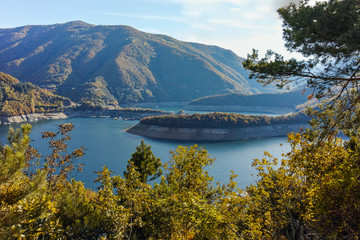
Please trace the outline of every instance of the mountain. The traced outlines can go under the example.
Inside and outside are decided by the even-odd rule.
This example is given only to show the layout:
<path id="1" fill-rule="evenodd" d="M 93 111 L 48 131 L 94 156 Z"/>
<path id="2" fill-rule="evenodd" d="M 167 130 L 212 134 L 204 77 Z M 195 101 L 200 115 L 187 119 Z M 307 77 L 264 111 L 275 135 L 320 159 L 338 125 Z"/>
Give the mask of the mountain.
<path id="1" fill-rule="evenodd" d="M 294 108 L 298 105 L 305 103 L 308 99 L 308 94 L 300 89 L 295 91 L 276 93 L 266 93 L 250 95 L 246 95 L 237 93 L 232 93 L 220 95 L 216 95 L 199 98 L 192 101 L 187 104 L 190 106 L 198 106 L 196 105 L 205 106 L 252 106 L 275 107 L 285 107 Z"/>
<path id="2" fill-rule="evenodd" d="M 72 104 L 70 100 L 60 96 L 58 96 L 46 90 L 40 88 L 31 83 L 27 82 L 24 83 L 13 77 L 0 71 L 0 116 L 4 117 L 15 116 L 26 114 L 37 113 L 42 113 L 57 112 L 61 111 L 64 106 Z"/>
<path id="3" fill-rule="evenodd" d="M 49 89 L 55 93 L 69 98 L 77 102 L 94 102 L 100 105 L 122 104 L 132 102 L 153 102 L 188 101 L 204 96 L 234 92 L 250 94 L 266 91 L 259 83 L 247 79 L 248 73 L 241 65 L 242 59 L 231 51 L 214 46 L 179 41 L 169 36 L 145 33 L 128 26 L 97 26 L 78 21 L 63 24 L 28 26 L 7 29 L 0 29 L 0 70 L 20 79 L 31 82 L 41 87 Z"/>
<path id="4" fill-rule="evenodd" d="M 201 111 L 229 111 L 252 112 L 257 112 L 281 114 L 292 112 L 302 111 L 307 106 L 315 105 L 316 101 L 308 101 L 308 96 L 312 94 L 308 91 L 302 90 L 293 90 L 295 91 L 272 93 L 265 93 L 248 95 L 237 93 L 232 93 L 215 95 L 198 98 L 188 103 L 186 110 Z"/>

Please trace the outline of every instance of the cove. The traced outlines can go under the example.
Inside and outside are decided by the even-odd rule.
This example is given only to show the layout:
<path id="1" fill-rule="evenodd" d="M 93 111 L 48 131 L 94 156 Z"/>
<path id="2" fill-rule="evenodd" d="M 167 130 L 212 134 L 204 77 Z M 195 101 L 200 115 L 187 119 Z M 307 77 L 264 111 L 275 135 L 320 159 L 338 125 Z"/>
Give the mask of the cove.
<path id="1" fill-rule="evenodd" d="M 31 133 L 32 145 L 36 148 L 44 155 L 49 153 L 47 142 L 41 138 L 41 133 L 45 131 L 57 131 L 57 125 L 70 122 L 74 124 L 75 128 L 72 132 L 69 150 L 72 150 L 77 147 L 83 146 L 87 149 L 85 155 L 81 160 L 85 165 L 83 173 L 78 173 L 74 178 L 83 182 L 87 188 L 96 189 L 97 185 L 94 182 L 96 175 L 95 171 L 100 171 L 106 164 L 116 175 L 123 175 L 123 171 L 126 169 L 127 161 L 135 150 L 136 146 L 140 144 L 141 137 L 123 132 L 125 129 L 138 123 L 138 121 L 133 121 L 115 120 L 108 118 L 73 118 L 69 119 L 33 122 L 33 128 Z M 212 166 L 207 169 L 214 178 L 214 182 L 226 183 L 229 181 L 230 171 L 232 170 L 239 176 L 235 179 L 240 188 L 244 188 L 250 184 L 256 182 L 256 172 L 251 165 L 253 159 L 264 157 L 263 152 L 267 151 L 275 157 L 280 158 L 282 153 L 286 153 L 291 149 L 285 137 L 280 137 L 240 141 L 220 142 L 189 142 L 158 140 L 143 137 L 146 144 L 150 145 L 155 156 L 160 157 L 163 163 L 169 160 L 169 151 L 176 149 L 178 145 L 183 145 L 188 146 L 196 144 L 207 149 L 211 157 L 216 159 Z M 6 142 L 6 138 L 9 126 L 0 126 L 0 140 L 4 145 Z M 19 127 L 21 124 L 14 124 L 13 127 Z"/>

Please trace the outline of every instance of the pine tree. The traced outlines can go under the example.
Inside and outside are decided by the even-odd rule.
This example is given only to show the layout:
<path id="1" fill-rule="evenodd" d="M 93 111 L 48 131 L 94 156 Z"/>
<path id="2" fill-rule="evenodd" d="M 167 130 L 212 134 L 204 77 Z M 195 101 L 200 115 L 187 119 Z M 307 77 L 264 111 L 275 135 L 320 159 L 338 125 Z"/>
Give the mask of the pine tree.
<path id="1" fill-rule="evenodd" d="M 127 177 L 129 171 L 128 171 L 130 166 L 131 168 L 131 163 L 133 164 L 140 175 L 139 177 L 141 182 L 146 183 L 147 181 L 151 181 L 154 180 L 160 176 L 161 176 L 162 172 L 160 168 L 162 164 L 160 158 L 154 157 L 156 156 L 152 153 L 151 146 L 144 143 L 143 139 L 141 139 L 141 143 L 140 145 L 136 147 L 136 151 L 132 154 L 132 156 L 128 161 L 127 171 L 124 172 L 125 177 Z"/>
<path id="2" fill-rule="evenodd" d="M 320 121 L 312 123 L 314 128 L 319 130 L 317 135 L 321 135 L 320 140 L 328 135 L 335 135 L 338 129 L 349 135 L 359 134 L 360 124 L 359 120 L 360 104 L 360 59 L 359 55 L 360 45 L 359 39 L 360 29 L 359 25 L 360 13 L 360 0 L 331 0 L 318 2 L 313 5 L 307 0 L 303 0 L 298 4 L 292 3 L 278 10 L 279 15 L 283 20 L 283 36 L 286 48 L 291 52 L 297 52 L 304 56 L 305 60 L 290 59 L 286 60 L 281 55 L 269 50 L 264 58 L 259 58 L 258 51 L 254 50 L 243 63 L 244 67 L 252 71 L 250 76 L 265 84 L 273 84 L 281 88 L 285 86 L 300 86 L 313 89 L 313 93 L 308 98 L 316 97 L 324 99 L 328 102 L 318 111 L 310 112 L 311 115 L 317 116 Z"/>

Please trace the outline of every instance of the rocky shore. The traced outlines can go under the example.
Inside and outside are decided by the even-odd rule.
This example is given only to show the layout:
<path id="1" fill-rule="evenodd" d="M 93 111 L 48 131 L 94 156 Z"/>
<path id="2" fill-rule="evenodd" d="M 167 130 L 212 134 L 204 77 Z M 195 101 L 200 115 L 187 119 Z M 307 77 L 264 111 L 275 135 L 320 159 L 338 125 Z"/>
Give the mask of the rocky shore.
<path id="1" fill-rule="evenodd" d="M 274 137 L 287 136 L 288 133 L 293 132 L 299 132 L 299 129 L 303 128 L 306 124 L 278 124 L 272 125 L 251 127 L 237 128 L 220 129 L 198 128 L 174 128 L 149 125 L 140 123 L 136 125 L 125 130 L 128 134 L 129 133 L 142 136 L 151 138 L 171 140 L 200 141 L 224 141 L 243 140 Z"/>
<path id="2" fill-rule="evenodd" d="M 7 116 L 9 117 L 1 116 L 0 119 L 0 125 L 4 125 L 16 123 L 29 122 L 33 122 L 43 120 L 51 120 L 71 118 L 99 118 L 106 117 L 111 118 L 124 119 L 139 120 L 145 117 L 163 115 L 168 115 L 172 113 L 164 111 L 140 110 L 129 110 L 123 109 L 125 110 L 104 110 L 100 111 L 94 110 L 80 111 L 68 110 L 63 112 L 53 113 L 41 113 L 27 114 L 16 116 Z"/>
<path id="3" fill-rule="evenodd" d="M 41 113 L 27 114 L 16 116 L 4 117 L 0 117 L 0 125 L 5 125 L 15 123 L 29 122 L 33 122 L 41 120 L 50 120 L 63 119 L 68 118 L 68 115 L 64 113 L 60 112 L 61 113 Z"/>

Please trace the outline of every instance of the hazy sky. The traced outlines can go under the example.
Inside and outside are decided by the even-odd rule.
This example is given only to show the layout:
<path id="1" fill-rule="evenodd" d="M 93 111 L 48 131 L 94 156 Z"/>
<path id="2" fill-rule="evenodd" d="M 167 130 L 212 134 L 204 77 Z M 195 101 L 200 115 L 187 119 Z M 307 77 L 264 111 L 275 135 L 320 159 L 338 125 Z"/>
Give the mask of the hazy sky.
<path id="1" fill-rule="evenodd" d="M 93 0 L 0 0 L 0 28 L 8 28 L 26 25 L 64 23 L 69 21 L 80 20 L 97 25 L 128 25 L 145 32 L 166 34 L 179 40 L 196 42 L 215 45 L 232 50 L 240 56 L 245 57 L 254 48 L 259 49 L 262 54 L 268 49 L 272 49 L 287 56 L 282 37 L 281 20 L 276 13 L 276 9 L 292 1 L 286 0 L 101 0 L 97 1 Z"/>

